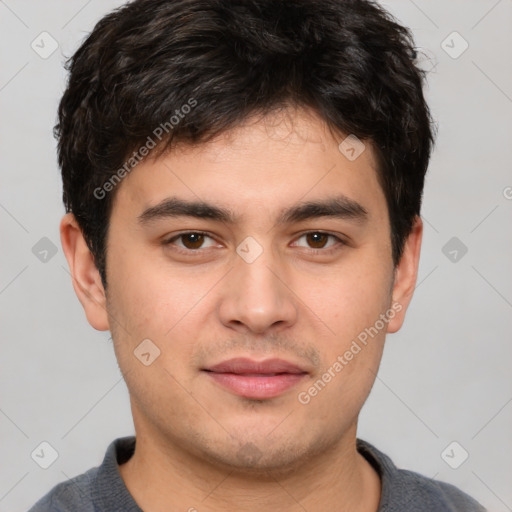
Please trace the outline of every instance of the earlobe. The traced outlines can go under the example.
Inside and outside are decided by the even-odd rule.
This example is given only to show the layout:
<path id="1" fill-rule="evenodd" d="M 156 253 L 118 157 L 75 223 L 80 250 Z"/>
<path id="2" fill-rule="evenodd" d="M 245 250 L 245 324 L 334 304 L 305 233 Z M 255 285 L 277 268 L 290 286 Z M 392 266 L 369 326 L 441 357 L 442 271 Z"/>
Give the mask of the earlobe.
<path id="1" fill-rule="evenodd" d="M 415 220 L 412 230 L 406 240 L 400 261 L 396 268 L 391 305 L 396 314 L 388 323 L 387 332 L 392 333 L 397 332 L 401 327 L 405 318 L 405 314 L 413 295 L 416 284 L 423 230 L 423 224 L 421 219 L 418 215 Z"/>
<path id="2" fill-rule="evenodd" d="M 67 260 L 72 278 L 72 282 L 75 292 L 83 307 L 88 321 L 96 330 L 109 330 L 108 316 L 106 308 L 106 296 L 99 272 L 95 264 L 93 256 L 88 247 L 81 230 L 73 214 L 69 213 L 62 218 L 60 225 L 61 242 L 65 256 Z"/>

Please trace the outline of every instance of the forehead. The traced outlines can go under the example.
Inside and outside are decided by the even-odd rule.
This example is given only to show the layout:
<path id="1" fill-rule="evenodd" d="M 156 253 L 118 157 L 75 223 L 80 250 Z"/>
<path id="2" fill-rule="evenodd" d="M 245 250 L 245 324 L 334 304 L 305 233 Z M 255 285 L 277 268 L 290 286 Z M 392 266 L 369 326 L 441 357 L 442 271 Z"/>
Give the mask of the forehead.
<path id="1" fill-rule="evenodd" d="M 136 209 L 139 213 L 163 201 L 170 196 L 216 204 L 230 210 L 240 221 L 265 211 L 277 218 L 285 206 L 293 203 L 318 200 L 323 197 L 341 194 L 371 210 L 371 204 L 385 201 L 377 176 L 377 162 L 370 142 L 360 142 L 346 134 L 334 134 L 319 116 L 305 109 L 285 110 L 261 117 L 251 117 L 241 125 L 223 133 L 208 142 L 193 145 L 181 143 L 156 158 L 151 155 L 135 167 L 120 184 L 114 206 Z"/>

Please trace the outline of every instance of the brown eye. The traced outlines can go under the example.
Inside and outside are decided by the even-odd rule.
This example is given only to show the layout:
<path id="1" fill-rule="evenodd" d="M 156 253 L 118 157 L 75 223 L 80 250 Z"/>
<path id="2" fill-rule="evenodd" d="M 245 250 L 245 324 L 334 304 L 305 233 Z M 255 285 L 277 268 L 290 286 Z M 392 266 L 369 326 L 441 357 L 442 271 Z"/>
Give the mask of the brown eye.
<path id="1" fill-rule="evenodd" d="M 178 250 L 192 252 L 198 252 L 203 249 L 207 249 L 215 246 L 215 240 L 206 233 L 200 232 L 194 232 L 186 232 L 179 234 L 164 242 L 165 245 L 170 246 L 174 246 Z"/>
<path id="2" fill-rule="evenodd" d="M 182 240 L 183 246 L 189 249 L 200 249 L 204 241 L 205 236 L 200 233 L 187 233 L 179 236 Z"/>
<path id="3" fill-rule="evenodd" d="M 324 252 L 327 253 L 331 250 L 336 250 L 342 247 L 345 243 L 342 239 L 332 234 L 324 232 L 315 231 L 311 231 L 300 236 L 293 245 L 314 251 Z"/>
<path id="4" fill-rule="evenodd" d="M 313 232 L 306 235 L 305 234 L 308 244 L 313 248 L 318 249 L 323 248 L 326 244 L 330 235 L 323 233 L 317 232 Z"/>

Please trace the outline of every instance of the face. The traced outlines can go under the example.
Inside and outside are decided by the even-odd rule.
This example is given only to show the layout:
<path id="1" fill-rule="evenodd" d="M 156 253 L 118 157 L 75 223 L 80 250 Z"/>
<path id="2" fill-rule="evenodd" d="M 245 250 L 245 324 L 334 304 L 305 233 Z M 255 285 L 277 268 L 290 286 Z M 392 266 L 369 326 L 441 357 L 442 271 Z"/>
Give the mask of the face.
<path id="1" fill-rule="evenodd" d="M 111 328 L 117 358 L 129 389 L 136 429 L 167 447 L 213 463 L 240 469 L 278 469 L 292 466 L 340 445 L 347 435 L 354 435 L 358 414 L 371 389 L 383 349 L 385 333 L 399 329 L 408 299 L 394 273 L 391 252 L 390 229 L 385 198 L 377 179 L 376 162 L 370 145 L 352 162 L 338 148 L 344 136 L 334 137 L 319 118 L 303 109 L 252 120 L 210 142 L 196 146 L 178 147 L 163 156 L 140 163 L 119 185 L 112 210 L 107 245 L 107 281 L 105 326 L 97 318 L 90 323 Z"/>

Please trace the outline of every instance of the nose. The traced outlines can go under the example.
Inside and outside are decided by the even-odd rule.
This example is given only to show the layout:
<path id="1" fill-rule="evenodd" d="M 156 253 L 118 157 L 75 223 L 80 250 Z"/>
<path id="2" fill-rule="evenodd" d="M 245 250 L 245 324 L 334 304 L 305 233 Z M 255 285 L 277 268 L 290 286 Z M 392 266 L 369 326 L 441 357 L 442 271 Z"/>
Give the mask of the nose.
<path id="1" fill-rule="evenodd" d="M 265 256 L 271 252 L 266 250 L 256 261 L 249 263 L 238 257 L 234 268 L 229 274 L 227 284 L 221 297 L 218 312 L 223 324 L 240 332 L 260 334 L 284 329 L 294 324 L 297 319 L 297 300 L 292 290 L 292 284 L 284 269 L 278 266 L 271 256 Z"/>

